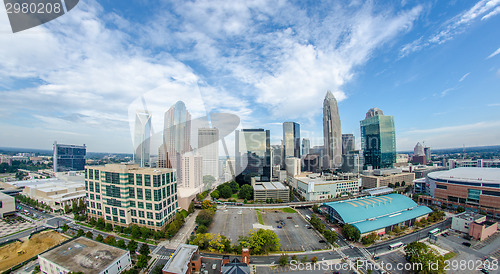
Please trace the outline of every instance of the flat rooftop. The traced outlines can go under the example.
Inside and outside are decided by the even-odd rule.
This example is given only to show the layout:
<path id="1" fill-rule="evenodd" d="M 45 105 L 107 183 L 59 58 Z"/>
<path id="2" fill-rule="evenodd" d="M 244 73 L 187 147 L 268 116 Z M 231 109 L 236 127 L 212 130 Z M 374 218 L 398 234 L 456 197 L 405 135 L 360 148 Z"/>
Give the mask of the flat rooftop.
<path id="1" fill-rule="evenodd" d="M 128 251 L 101 243 L 84 237 L 80 237 L 76 239 L 58 247 L 41 254 L 39 256 L 75 273 L 77 272 L 88 273 L 99 273 L 105 270 L 108 266 L 128 252 Z"/>
<path id="2" fill-rule="evenodd" d="M 444 171 L 438 171 L 427 174 L 429 178 L 434 179 L 457 181 L 470 181 L 475 182 L 496 183 L 500 183 L 500 168 L 490 168 L 468 167 L 462 167 Z"/>
<path id="3" fill-rule="evenodd" d="M 463 212 L 463 213 L 455 215 L 455 217 L 466 220 L 473 221 L 480 219 L 484 217 L 485 216 L 477 213 L 471 212 Z"/>
<path id="4" fill-rule="evenodd" d="M 196 253 L 198 249 L 198 246 L 184 244 L 180 244 L 177 248 L 172 256 L 165 265 L 162 271 L 167 272 L 179 274 L 183 274 L 187 272 L 190 264 L 191 259 L 194 253 Z"/>

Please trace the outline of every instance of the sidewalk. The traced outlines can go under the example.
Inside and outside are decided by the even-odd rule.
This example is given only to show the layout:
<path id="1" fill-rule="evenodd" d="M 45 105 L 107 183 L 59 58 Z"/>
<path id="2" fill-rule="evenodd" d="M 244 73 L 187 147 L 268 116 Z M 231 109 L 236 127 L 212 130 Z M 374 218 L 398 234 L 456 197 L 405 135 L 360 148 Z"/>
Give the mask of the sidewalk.
<path id="1" fill-rule="evenodd" d="M 185 243 L 191 234 L 191 233 L 194 229 L 196 225 L 195 221 L 197 214 L 198 216 L 199 210 L 195 210 L 195 212 L 194 212 L 187 217 L 183 226 L 171 240 L 166 240 L 158 244 L 158 249 L 162 246 L 163 246 L 168 249 L 173 249 L 175 250 L 178 246 L 179 245 Z"/>

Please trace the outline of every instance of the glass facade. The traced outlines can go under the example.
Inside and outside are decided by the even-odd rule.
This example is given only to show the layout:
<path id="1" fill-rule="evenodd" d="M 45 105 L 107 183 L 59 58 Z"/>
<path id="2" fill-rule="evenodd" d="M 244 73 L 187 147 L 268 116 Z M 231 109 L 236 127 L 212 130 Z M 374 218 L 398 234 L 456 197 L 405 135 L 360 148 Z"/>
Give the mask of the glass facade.
<path id="1" fill-rule="evenodd" d="M 271 173 L 271 167 L 270 136 L 270 131 L 262 129 L 243 129 L 240 131 L 236 130 L 236 143 L 235 141 L 237 155 L 236 160 L 237 173 L 247 174 L 251 174 L 255 176 L 260 176 L 264 180 L 269 180 Z"/>
<path id="2" fill-rule="evenodd" d="M 283 122 L 283 140 L 284 144 L 285 158 L 291 157 L 295 157 L 299 158 L 301 157 L 300 150 L 300 124 L 293 122 Z"/>
<path id="3" fill-rule="evenodd" d="M 57 144 L 55 141 L 53 151 L 53 162 L 54 172 L 80 171 L 84 170 L 85 166 L 86 146 L 70 145 Z"/>
<path id="4" fill-rule="evenodd" d="M 396 161 L 396 143 L 394 121 L 393 116 L 377 115 L 379 116 L 373 116 L 361 121 L 361 137 L 365 167 L 370 166 L 374 169 L 387 168 L 391 168 Z"/>

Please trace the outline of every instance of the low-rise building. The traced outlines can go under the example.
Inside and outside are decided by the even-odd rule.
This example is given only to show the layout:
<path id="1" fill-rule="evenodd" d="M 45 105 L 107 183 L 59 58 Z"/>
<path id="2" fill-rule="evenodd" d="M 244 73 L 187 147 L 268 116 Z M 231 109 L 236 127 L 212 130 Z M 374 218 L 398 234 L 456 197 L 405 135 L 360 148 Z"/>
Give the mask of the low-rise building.
<path id="1" fill-rule="evenodd" d="M 386 186 L 393 186 L 395 187 L 408 185 L 412 184 L 415 179 L 415 174 L 413 173 L 403 172 L 398 169 L 380 169 L 378 170 L 374 170 L 368 174 L 361 175 L 361 183 L 363 188 L 374 188 Z"/>
<path id="2" fill-rule="evenodd" d="M 353 175 L 352 177 L 322 176 L 317 173 L 303 173 L 290 179 L 290 185 L 297 190 L 298 193 L 307 201 L 312 201 L 321 200 L 350 195 L 357 195 L 359 192 L 359 181 L 357 177 Z"/>
<path id="3" fill-rule="evenodd" d="M 72 273 L 93 273 L 118 274 L 130 268 L 132 264 L 129 251 L 115 247 L 89 239 L 85 237 L 80 237 L 73 240 L 39 255 L 38 258 L 41 272 L 49 274 Z"/>
<path id="4" fill-rule="evenodd" d="M 379 188 L 374 188 L 363 190 L 362 193 L 364 193 L 370 196 L 377 196 L 389 194 L 393 192 L 394 190 L 394 189 L 387 187 L 377 187 Z"/>
<path id="5" fill-rule="evenodd" d="M 487 216 L 471 212 L 463 212 L 452 217 L 451 229 L 467 234 L 473 238 L 477 240 L 482 241 L 492 235 L 496 232 L 498 228 L 498 224 L 495 222 L 487 220 Z"/>
<path id="6" fill-rule="evenodd" d="M 201 259 L 198 246 L 185 244 L 180 244 L 165 265 L 161 271 L 165 274 L 189 274 L 199 272 L 201 267 Z"/>
<path id="7" fill-rule="evenodd" d="M 15 199 L 12 197 L 2 192 L 0 192 L 0 218 L 5 218 L 3 217 L 7 215 L 14 214 L 15 212 Z"/>
<path id="8" fill-rule="evenodd" d="M 252 177 L 252 186 L 254 190 L 254 201 L 264 201 L 271 200 L 276 201 L 289 202 L 290 200 L 289 192 L 289 188 L 285 186 L 280 182 L 256 182 Z"/>
<path id="9" fill-rule="evenodd" d="M 497 232 L 498 227 L 498 223 L 496 222 L 486 220 L 481 222 L 476 221 L 470 224 L 469 232 L 469 236 L 477 240 L 482 241 L 494 234 L 496 232 Z"/>

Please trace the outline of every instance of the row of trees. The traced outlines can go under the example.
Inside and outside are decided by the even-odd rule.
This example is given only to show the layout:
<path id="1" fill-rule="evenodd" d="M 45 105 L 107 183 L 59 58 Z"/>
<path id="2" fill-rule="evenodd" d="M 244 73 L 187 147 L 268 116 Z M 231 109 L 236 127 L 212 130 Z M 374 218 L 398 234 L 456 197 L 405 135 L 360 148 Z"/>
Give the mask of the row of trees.
<path id="1" fill-rule="evenodd" d="M 240 187 L 238 183 L 234 181 L 230 182 L 227 182 L 218 186 L 216 190 L 215 190 L 210 194 L 212 198 L 217 199 L 222 198 L 226 199 L 231 198 L 233 194 L 237 194 L 237 195 L 239 199 L 248 200 L 253 200 L 253 188 L 252 186 L 248 184 L 244 184 Z"/>
<path id="2" fill-rule="evenodd" d="M 368 234 L 368 235 L 361 238 L 361 242 L 365 245 L 370 245 L 374 243 L 379 239 L 379 235 L 373 232 L 373 233 Z"/>
<path id="3" fill-rule="evenodd" d="M 51 211 L 51 207 L 48 205 L 42 202 L 40 202 L 29 197 L 21 195 L 16 195 L 15 198 L 22 203 L 26 204 L 39 209 Z"/>
<path id="4" fill-rule="evenodd" d="M 85 214 L 87 209 L 85 201 L 82 199 L 81 198 L 78 202 L 73 200 L 71 208 L 69 205 L 65 205 L 64 212 L 67 213 L 73 212 L 75 214 Z"/>
<path id="5" fill-rule="evenodd" d="M 282 254 L 284 255 L 281 255 L 278 261 L 278 263 L 282 266 L 284 266 L 288 264 L 288 260 L 289 256 L 286 254 Z M 291 261 L 298 262 L 299 262 L 298 256 L 296 255 L 292 255 L 291 257 Z M 303 264 L 307 263 L 308 259 L 308 257 L 307 256 L 303 256 L 300 260 Z M 310 262 L 314 264 L 315 263 L 319 260 L 318 259 L 316 256 L 313 256 L 310 260 Z"/>
<path id="6" fill-rule="evenodd" d="M 418 227 L 424 227 L 429 225 L 432 223 L 440 221 L 444 219 L 445 215 L 446 214 L 442 211 L 439 210 L 435 210 L 429 214 L 427 218 L 423 218 L 415 223 L 414 225 Z"/>
<path id="7" fill-rule="evenodd" d="M 331 244 L 334 244 L 337 239 L 337 234 L 334 232 L 327 229 L 325 229 L 325 226 L 317 216 L 313 214 L 310 221 L 309 221 L 314 228 L 319 232 L 324 235 L 325 239 Z M 313 209 L 314 211 L 314 206 Z"/>

